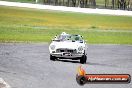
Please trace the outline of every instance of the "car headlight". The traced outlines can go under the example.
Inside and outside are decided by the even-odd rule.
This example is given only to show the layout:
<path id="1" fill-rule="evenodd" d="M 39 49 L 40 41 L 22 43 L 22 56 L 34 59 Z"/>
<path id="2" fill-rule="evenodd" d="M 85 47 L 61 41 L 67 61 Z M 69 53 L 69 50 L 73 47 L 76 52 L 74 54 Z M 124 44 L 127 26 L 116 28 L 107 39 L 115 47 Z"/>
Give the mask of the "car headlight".
<path id="1" fill-rule="evenodd" d="M 55 45 L 51 45 L 50 48 L 52 50 L 54 50 L 55 49 Z"/>
<path id="2" fill-rule="evenodd" d="M 83 47 L 81 46 L 77 48 L 79 49 L 77 50 L 82 51 L 83 49 Z"/>

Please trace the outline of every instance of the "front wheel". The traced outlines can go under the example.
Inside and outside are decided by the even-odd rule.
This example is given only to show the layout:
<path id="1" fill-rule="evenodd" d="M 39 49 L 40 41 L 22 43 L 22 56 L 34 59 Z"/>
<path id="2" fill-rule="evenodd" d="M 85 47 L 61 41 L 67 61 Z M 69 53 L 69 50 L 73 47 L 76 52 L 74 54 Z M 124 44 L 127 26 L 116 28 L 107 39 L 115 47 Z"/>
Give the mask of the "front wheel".
<path id="1" fill-rule="evenodd" d="M 55 61 L 56 59 L 56 57 L 51 55 L 50 56 L 50 60 Z"/>
<path id="2" fill-rule="evenodd" d="M 80 58 L 80 63 L 82 64 L 86 63 L 87 59 L 87 57 L 88 56 L 84 55 Z"/>

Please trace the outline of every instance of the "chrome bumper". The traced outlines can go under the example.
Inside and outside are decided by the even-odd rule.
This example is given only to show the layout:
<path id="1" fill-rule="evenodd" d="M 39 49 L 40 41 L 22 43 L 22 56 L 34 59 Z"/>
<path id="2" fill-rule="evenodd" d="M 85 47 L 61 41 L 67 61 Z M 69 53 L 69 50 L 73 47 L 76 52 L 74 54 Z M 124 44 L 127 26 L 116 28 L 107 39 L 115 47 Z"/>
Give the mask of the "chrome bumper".
<path id="1" fill-rule="evenodd" d="M 75 53 L 77 54 L 71 53 L 51 53 L 52 56 L 59 57 L 70 58 L 74 58 L 81 57 L 85 54 L 81 54 Z"/>

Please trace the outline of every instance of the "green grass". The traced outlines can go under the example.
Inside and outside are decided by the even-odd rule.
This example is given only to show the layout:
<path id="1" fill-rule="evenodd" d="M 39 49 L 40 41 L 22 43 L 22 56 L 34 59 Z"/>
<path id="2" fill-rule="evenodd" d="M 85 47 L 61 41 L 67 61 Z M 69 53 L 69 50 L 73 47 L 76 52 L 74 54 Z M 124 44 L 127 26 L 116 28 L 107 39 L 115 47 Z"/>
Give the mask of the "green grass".
<path id="1" fill-rule="evenodd" d="M 67 12 L 63 12 L 47 10 L 40 10 L 34 9 L 20 8 L 12 7 L 0 6 L 0 42 L 50 42 L 53 37 L 54 36 L 64 31 L 70 33 L 75 34 L 79 34 L 83 35 L 86 40 L 90 43 L 99 44 L 101 43 L 106 44 L 132 44 L 132 24 L 131 26 L 132 21 L 132 17 L 124 16 L 113 16 L 103 15 L 87 14 L 77 13 Z"/>

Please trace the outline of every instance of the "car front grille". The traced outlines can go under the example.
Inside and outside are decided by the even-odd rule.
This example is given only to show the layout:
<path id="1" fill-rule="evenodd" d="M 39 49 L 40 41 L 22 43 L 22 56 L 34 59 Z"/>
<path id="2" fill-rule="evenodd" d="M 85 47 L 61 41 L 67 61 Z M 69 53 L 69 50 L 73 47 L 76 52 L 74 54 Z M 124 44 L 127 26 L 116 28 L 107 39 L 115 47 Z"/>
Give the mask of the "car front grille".
<path id="1" fill-rule="evenodd" d="M 57 49 L 56 51 L 57 53 L 64 52 L 72 53 L 76 53 L 76 49 Z"/>

